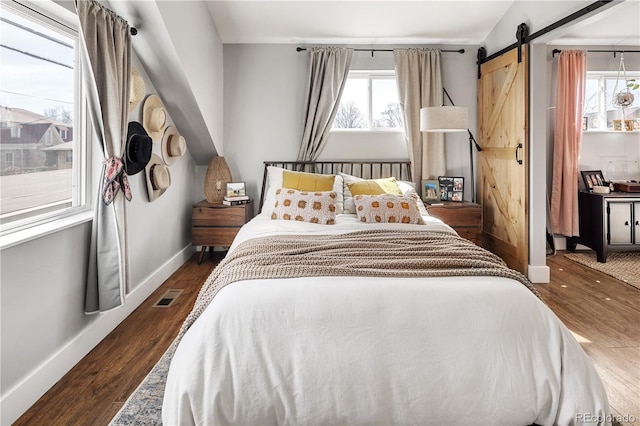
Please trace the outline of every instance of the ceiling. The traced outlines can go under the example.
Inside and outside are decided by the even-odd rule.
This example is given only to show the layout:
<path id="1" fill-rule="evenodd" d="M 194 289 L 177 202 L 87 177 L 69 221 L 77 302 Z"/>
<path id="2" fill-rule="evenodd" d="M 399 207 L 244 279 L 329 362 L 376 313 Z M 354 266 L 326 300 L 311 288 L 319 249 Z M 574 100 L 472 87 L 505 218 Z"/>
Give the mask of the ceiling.
<path id="1" fill-rule="evenodd" d="M 256 43 L 383 44 L 481 44 L 508 10 L 522 0 L 410 1 L 370 1 L 358 0 L 344 1 L 330 0 L 324 1 L 302 0 L 275 1 L 269 0 L 217 0 L 206 2 L 223 43 Z M 624 5 L 613 8 L 617 12 L 607 13 L 605 19 L 592 19 L 567 31 L 558 38 L 551 40 L 553 44 L 640 45 L 640 0 L 627 0 Z M 571 0 L 576 10 L 592 3 L 584 0 Z M 542 8 L 546 1 L 538 1 Z"/>

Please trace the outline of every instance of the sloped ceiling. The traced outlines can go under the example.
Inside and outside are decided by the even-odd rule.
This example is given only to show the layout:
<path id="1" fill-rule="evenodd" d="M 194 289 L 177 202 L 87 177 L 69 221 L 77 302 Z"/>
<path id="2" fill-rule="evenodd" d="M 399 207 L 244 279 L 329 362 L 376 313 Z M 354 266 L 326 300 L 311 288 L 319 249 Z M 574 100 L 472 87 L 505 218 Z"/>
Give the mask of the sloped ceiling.
<path id="1" fill-rule="evenodd" d="M 108 5 L 139 31 L 132 41 L 133 48 L 180 133 L 185 137 L 189 151 L 197 164 L 207 164 L 213 155 L 222 154 L 222 45 L 218 38 L 217 31 L 204 2 L 198 1 L 132 1 L 112 0 Z"/>
<path id="2" fill-rule="evenodd" d="M 110 0 L 109 6 L 140 30 L 133 43 L 134 49 L 178 128 L 187 140 L 189 150 L 197 164 L 207 164 L 212 155 L 223 154 L 223 88 L 222 45 L 228 43 L 350 44 L 367 47 L 383 44 L 422 44 L 481 45 L 507 12 L 525 0 L 408 1 L 268 0 Z M 627 46 L 640 45 L 640 0 L 617 1 L 604 12 L 559 32 L 546 42 L 553 44 Z M 578 10 L 593 2 L 582 0 L 561 0 L 568 10 Z M 546 1 L 535 1 L 543 8 Z M 207 79 L 202 73 L 210 73 Z"/>

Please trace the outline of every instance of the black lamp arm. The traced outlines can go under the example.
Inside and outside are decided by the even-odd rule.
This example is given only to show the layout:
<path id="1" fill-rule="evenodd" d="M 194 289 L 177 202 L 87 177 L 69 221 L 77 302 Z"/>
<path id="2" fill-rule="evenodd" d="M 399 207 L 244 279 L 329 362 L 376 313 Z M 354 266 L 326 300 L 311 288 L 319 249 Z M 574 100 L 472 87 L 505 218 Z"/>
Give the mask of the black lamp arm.
<path id="1" fill-rule="evenodd" d="M 477 142 L 474 137 L 472 133 L 469 129 L 467 129 L 469 136 L 469 140 L 473 142 L 475 146 L 477 151 L 482 151 L 482 149 Z"/>

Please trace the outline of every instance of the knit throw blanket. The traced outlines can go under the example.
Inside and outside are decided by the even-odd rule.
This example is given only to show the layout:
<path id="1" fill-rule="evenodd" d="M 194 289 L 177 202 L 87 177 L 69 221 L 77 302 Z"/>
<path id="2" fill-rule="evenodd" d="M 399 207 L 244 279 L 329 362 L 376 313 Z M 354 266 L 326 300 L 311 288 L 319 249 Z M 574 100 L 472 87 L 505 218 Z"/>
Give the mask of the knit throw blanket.
<path id="1" fill-rule="evenodd" d="M 422 231 L 410 232 L 383 230 L 367 230 L 338 235 L 294 235 L 261 237 L 248 240 L 240 244 L 221 261 L 208 278 L 200 291 L 193 309 L 184 322 L 176 340 L 176 344 L 187 330 L 206 308 L 217 293 L 225 286 L 233 282 L 244 280 L 326 276 L 403 277 L 486 276 L 506 277 L 519 281 L 540 298 L 534 287 L 524 275 L 507 267 L 502 259 L 490 252 L 448 231 Z"/>

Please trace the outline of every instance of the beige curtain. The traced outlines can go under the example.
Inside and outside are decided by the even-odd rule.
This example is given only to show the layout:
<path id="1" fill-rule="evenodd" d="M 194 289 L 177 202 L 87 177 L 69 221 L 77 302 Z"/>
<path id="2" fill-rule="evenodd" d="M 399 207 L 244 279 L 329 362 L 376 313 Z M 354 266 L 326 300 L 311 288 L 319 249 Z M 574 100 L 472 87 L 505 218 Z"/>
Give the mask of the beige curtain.
<path id="1" fill-rule="evenodd" d="M 121 189 L 125 197 L 131 197 L 121 158 L 126 136 L 130 78 L 131 54 L 130 28 L 127 22 L 108 9 L 93 0 L 75 0 L 80 24 L 83 68 L 86 76 L 85 83 L 90 114 L 94 129 L 104 155 L 104 160 L 94 210 L 90 251 L 87 268 L 85 303 L 85 313 L 103 312 L 122 305 L 129 280 L 127 256 L 125 201 L 124 196 L 118 196 Z"/>
<path id="2" fill-rule="evenodd" d="M 412 167 L 412 175 L 418 189 L 422 179 L 436 178 L 437 176 L 446 174 L 446 167 L 444 145 L 444 135 L 440 133 L 432 133 L 420 132 L 420 108 L 425 107 L 443 105 L 443 93 L 441 71 L 441 49 L 427 49 L 411 48 L 411 49 L 394 49 L 394 58 L 400 104 L 404 114 L 405 129 L 406 139 Z"/>
<path id="3" fill-rule="evenodd" d="M 582 118 L 584 91 L 586 79 L 586 52 L 581 50 L 563 50 L 558 56 L 555 118 L 551 207 L 551 216 L 554 232 L 567 236 L 579 236 L 578 195 L 579 158 L 582 135 Z"/>
<path id="4" fill-rule="evenodd" d="M 309 58 L 307 92 L 305 103 L 304 128 L 298 157 L 298 161 L 315 161 L 323 149 L 333 121 L 338 109 L 341 97 L 347 78 L 353 52 L 351 48 L 327 47 L 316 47 L 308 49 Z"/>

